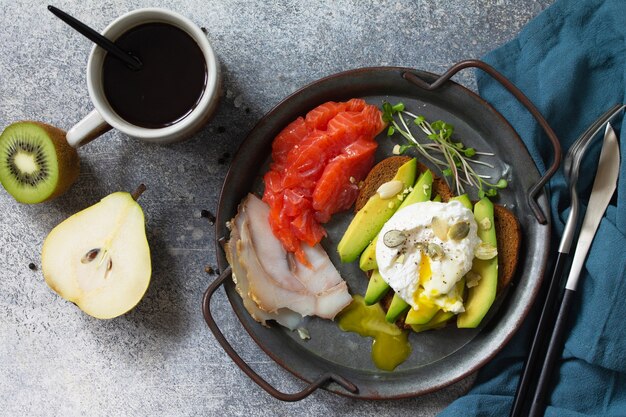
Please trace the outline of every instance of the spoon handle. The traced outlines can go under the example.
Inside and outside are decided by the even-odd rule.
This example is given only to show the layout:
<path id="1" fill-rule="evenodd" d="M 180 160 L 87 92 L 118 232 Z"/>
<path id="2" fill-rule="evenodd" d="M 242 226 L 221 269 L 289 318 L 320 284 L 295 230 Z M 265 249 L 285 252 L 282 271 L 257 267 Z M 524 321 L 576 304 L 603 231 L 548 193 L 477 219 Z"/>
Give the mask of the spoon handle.
<path id="1" fill-rule="evenodd" d="M 107 38 L 77 19 L 61 10 L 53 6 L 49 5 L 48 10 L 71 27 L 122 61 L 132 69 L 135 70 L 141 69 L 142 65 L 139 59 L 121 49 Z"/>

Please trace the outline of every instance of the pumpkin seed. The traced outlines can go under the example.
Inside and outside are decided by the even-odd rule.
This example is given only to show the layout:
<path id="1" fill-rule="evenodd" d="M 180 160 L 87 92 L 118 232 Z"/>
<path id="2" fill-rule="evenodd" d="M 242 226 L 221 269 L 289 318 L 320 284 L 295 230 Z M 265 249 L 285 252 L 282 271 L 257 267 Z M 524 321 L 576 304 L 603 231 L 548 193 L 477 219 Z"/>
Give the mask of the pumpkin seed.
<path id="1" fill-rule="evenodd" d="M 477 286 L 479 281 L 483 278 L 482 277 L 481 275 L 472 271 L 469 271 L 466 275 L 466 284 L 467 288 L 471 288 Z"/>
<path id="2" fill-rule="evenodd" d="M 402 245 L 406 240 L 406 235 L 402 231 L 396 230 L 389 230 L 384 234 L 383 238 L 383 242 L 387 247 L 392 248 Z"/>
<path id="3" fill-rule="evenodd" d="M 435 243 L 429 243 L 427 247 L 427 253 L 429 257 L 433 260 L 439 260 L 443 258 L 444 256 L 444 252 L 443 248 L 439 245 Z"/>
<path id="4" fill-rule="evenodd" d="M 490 219 L 486 217 L 480 221 L 480 223 L 481 229 L 486 231 L 491 229 L 492 223 Z"/>
<path id="5" fill-rule="evenodd" d="M 309 331 L 305 328 L 303 327 L 298 327 L 297 330 L 299 337 L 303 340 L 307 340 L 311 338 L 310 335 Z"/>
<path id="6" fill-rule="evenodd" d="M 391 198 L 402 191 L 404 187 L 404 183 L 399 180 L 392 180 L 382 184 L 377 190 L 377 194 L 378 192 L 380 198 L 384 200 Z"/>
<path id="7" fill-rule="evenodd" d="M 446 220 L 442 218 L 436 217 L 432 218 L 431 226 L 434 234 L 442 241 L 447 241 L 448 235 L 449 226 Z"/>
<path id="8" fill-rule="evenodd" d="M 418 242 L 414 244 L 417 250 L 422 252 L 425 253 L 427 252 L 427 244 L 424 242 Z"/>
<path id="9" fill-rule="evenodd" d="M 483 260 L 488 260 L 494 258 L 498 253 L 496 247 L 482 241 L 476 248 L 474 252 L 474 256 L 478 259 Z"/>
<path id="10" fill-rule="evenodd" d="M 463 221 L 462 222 L 458 222 L 451 226 L 448 231 L 447 236 L 451 239 L 457 241 L 464 239 L 468 235 L 470 228 L 469 222 Z"/>

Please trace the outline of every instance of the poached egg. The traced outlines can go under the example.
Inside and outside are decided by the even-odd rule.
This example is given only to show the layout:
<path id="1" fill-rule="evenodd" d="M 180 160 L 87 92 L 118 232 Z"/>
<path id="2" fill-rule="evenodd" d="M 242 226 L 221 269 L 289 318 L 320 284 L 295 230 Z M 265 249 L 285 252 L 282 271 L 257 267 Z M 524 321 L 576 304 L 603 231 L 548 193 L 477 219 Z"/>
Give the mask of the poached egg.
<path id="1" fill-rule="evenodd" d="M 446 203 L 428 201 L 412 204 L 401 209 L 392 216 L 382 228 L 376 247 L 376 258 L 381 276 L 401 298 L 417 310 L 426 303 L 434 304 L 446 311 L 457 313 L 464 312 L 462 296 L 464 290 L 456 284 L 471 270 L 476 246 L 481 242 L 477 234 L 477 226 L 473 213 L 460 202 L 453 200 Z"/>

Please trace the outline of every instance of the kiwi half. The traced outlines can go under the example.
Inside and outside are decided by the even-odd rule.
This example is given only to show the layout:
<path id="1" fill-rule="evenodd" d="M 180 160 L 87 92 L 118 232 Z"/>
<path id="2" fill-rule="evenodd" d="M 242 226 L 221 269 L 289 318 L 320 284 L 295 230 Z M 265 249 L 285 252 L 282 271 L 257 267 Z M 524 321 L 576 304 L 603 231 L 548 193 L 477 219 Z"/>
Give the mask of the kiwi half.
<path id="1" fill-rule="evenodd" d="M 67 143 L 64 131 L 53 126 L 33 121 L 21 121 L 9 125 L 0 136 L 0 183 L 17 201 L 30 204 L 43 202 L 64 193 L 77 179 L 79 172 L 79 160 L 76 150 Z"/>

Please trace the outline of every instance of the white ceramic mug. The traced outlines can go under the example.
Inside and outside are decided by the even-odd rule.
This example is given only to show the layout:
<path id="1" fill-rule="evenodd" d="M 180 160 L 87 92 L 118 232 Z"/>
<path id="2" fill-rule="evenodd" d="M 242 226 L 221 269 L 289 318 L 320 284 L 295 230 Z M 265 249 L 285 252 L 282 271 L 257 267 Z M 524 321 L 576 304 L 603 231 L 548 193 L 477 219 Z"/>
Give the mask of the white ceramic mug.
<path id="1" fill-rule="evenodd" d="M 186 32 L 198 45 L 206 61 L 207 77 L 203 93 L 194 109 L 186 116 L 173 124 L 160 128 L 147 128 L 134 125 L 121 118 L 111 107 L 104 93 L 102 72 L 106 51 L 98 46 L 93 47 L 87 65 L 87 81 L 89 94 L 95 109 L 68 131 L 66 137 L 69 144 L 76 148 L 85 144 L 111 129 L 115 128 L 132 137 L 149 142 L 163 144 L 177 142 L 187 138 L 202 127 L 210 119 L 216 108 L 219 100 L 221 79 L 218 61 L 211 46 L 202 30 L 190 20 L 179 14 L 160 8 L 146 8 L 133 11 L 119 17 L 106 27 L 102 34 L 113 41 L 129 30 L 141 24 L 158 22 L 170 24 Z"/>

